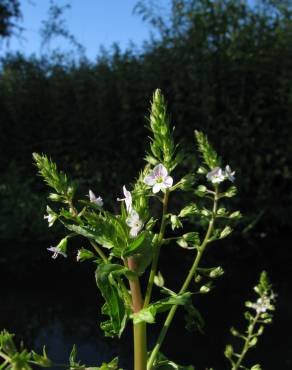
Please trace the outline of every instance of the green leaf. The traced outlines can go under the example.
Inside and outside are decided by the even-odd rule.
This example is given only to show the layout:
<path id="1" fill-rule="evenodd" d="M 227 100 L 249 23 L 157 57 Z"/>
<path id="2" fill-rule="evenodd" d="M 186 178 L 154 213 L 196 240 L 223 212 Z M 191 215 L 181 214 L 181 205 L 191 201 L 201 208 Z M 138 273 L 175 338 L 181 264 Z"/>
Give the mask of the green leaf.
<path id="1" fill-rule="evenodd" d="M 76 345 L 74 344 L 69 356 L 69 360 L 70 366 L 80 365 L 78 364 L 80 363 L 76 363 L 76 358 L 77 352 Z"/>
<path id="2" fill-rule="evenodd" d="M 42 355 L 40 355 L 32 351 L 32 355 L 35 362 L 41 367 L 52 367 L 52 361 L 48 358 L 46 352 L 45 347 L 44 345 Z"/>
<path id="3" fill-rule="evenodd" d="M 115 358 L 110 362 L 108 363 L 102 363 L 102 365 L 96 369 L 101 370 L 117 370 L 118 368 L 118 359 L 117 357 Z M 93 370 L 90 368 L 86 368 L 86 370 Z M 120 370 L 122 370 L 121 368 Z"/>
<path id="4" fill-rule="evenodd" d="M 154 361 L 153 369 L 156 370 L 156 369 L 163 370 L 194 370 L 194 367 L 190 365 L 188 366 L 183 366 L 179 365 L 174 362 L 170 360 L 165 356 L 161 353 L 159 353 L 155 362 Z"/>
<path id="5" fill-rule="evenodd" d="M 140 233 L 137 238 L 136 238 L 127 246 L 123 252 L 123 257 L 127 257 L 136 253 L 139 248 L 144 241 L 146 237 L 147 233 L 145 230 L 144 232 Z"/>
<path id="6" fill-rule="evenodd" d="M 237 193 L 237 188 L 235 186 L 231 186 L 226 192 L 222 193 L 219 194 L 219 198 L 225 197 L 230 198 L 234 197 Z"/>
<path id="7" fill-rule="evenodd" d="M 115 246 L 114 242 L 108 234 L 109 233 L 104 233 L 105 230 L 101 228 L 97 229 L 91 226 L 84 226 L 65 224 L 65 227 L 69 230 L 74 232 L 89 239 L 93 239 L 94 240 L 105 248 L 111 249 Z"/>
<path id="8" fill-rule="evenodd" d="M 179 217 L 183 218 L 188 216 L 193 215 L 198 213 L 198 208 L 196 204 L 192 203 L 182 209 L 179 214 Z"/>
<path id="9" fill-rule="evenodd" d="M 125 327 L 128 315 L 128 307 L 126 307 L 124 300 L 123 292 L 117 280 L 117 278 L 123 275 L 130 277 L 136 276 L 133 272 L 129 271 L 126 267 L 117 264 L 103 263 L 99 265 L 96 271 L 96 282 L 99 289 L 106 302 L 102 308 L 102 313 L 109 316 L 109 320 L 101 324 L 101 328 L 105 331 L 105 336 L 116 336 L 120 337 Z"/>
<path id="10" fill-rule="evenodd" d="M 173 305 L 184 305 L 188 303 L 190 299 L 191 295 L 190 291 L 185 293 L 176 295 L 171 295 L 171 296 L 156 302 L 143 309 L 137 313 L 132 314 L 132 316 L 134 324 L 140 323 L 141 322 L 154 323 L 155 321 L 156 314 L 169 310 Z"/>
<path id="11" fill-rule="evenodd" d="M 95 254 L 91 251 L 84 248 L 82 248 L 78 250 L 77 259 L 78 262 L 82 262 L 86 260 L 96 258 Z"/>
<path id="12" fill-rule="evenodd" d="M 138 275 L 142 275 L 151 262 L 153 256 L 154 246 L 156 242 L 156 235 L 149 231 L 144 231 L 142 234 L 144 235 L 141 240 L 141 243 L 138 243 L 134 248 L 130 245 L 131 246 L 126 247 L 125 251 L 122 256 L 131 256 L 135 257 L 136 265 L 137 263 L 137 268 L 136 272 Z M 131 250 L 127 249 L 129 248 L 133 249 Z"/>
<path id="13" fill-rule="evenodd" d="M 10 356 L 14 355 L 17 351 L 13 338 L 14 338 L 14 334 L 10 334 L 8 331 L 4 330 L 0 332 L 0 349 L 2 350 Z"/>

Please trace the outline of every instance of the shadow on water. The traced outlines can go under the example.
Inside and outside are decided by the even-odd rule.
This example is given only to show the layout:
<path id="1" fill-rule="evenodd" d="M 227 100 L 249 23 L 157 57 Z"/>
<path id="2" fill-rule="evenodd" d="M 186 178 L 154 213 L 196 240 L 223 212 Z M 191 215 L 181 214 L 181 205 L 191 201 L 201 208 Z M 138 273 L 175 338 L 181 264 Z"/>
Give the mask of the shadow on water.
<path id="1" fill-rule="evenodd" d="M 27 346 L 39 351 L 44 343 L 49 356 L 57 363 L 67 363 L 72 346 L 76 344 L 78 351 L 78 360 L 91 366 L 97 366 L 118 356 L 121 367 L 127 370 L 132 369 L 132 335 L 130 325 L 120 340 L 104 338 L 98 324 L 104 319 L 100 313 L 101 300 L 94 281 L 94 269 L 89 263 L 77 264 L 74 258 L 51 260 L 46 251 L 46 246 L 35 245 L 25 246 L 11 244 L 1 246 L 0 268 L 1 288 L 0 327 L 16 333 L 18 340 L 23 339 Z M 223 265 L 227 273 L 215 282 L 216 288 L 209 295 L 194 297 L 195 304 L 202 313 L 206 323 L 203 334 L 197 332 L 189 334 L 184 328 L 183 312 L 176 317 L 162 351 L 170 358 L 179 363 L 196 365 L 196 370 L 201 370 L 212 367 L 218 370 L 229 368 L 223 356 L 224 347 L 228 343 L 236 344 L 229 334 L 230 325 L 241 329 L 245 326 L 242 317 L 244 300 L 255 298 L 251 288 L 256 283 L 261 269 L 267 269 L 278 294 L 277 307 L 274 322 L 266 331 L 256 348 L 249 355 L 250 364 L 261 363 L 264 370 L 287 370 L 292 368 L 292 347 L 288 328 L 292 326 L 290 282 L 292 269 L 291 254 L 282 252 L 280 248 L 287 248 L 287 243 L 270 243 L 263 243 L 259 246 L 239 244 L 216 246 L 212 252 L 212 258 L 205 259 L 205 264 L 209 266 Z M 183 253 L 177 248 L 171 248 L 161 257 L 161 270 L 165 277 L 168 286 L 177 289 L 179 280 L 178 271 L 187 271 L 191 262 L 191 256 Z M 158 334 L 158 325 L 148 328 L 149 341 L 151 346 Z"/>

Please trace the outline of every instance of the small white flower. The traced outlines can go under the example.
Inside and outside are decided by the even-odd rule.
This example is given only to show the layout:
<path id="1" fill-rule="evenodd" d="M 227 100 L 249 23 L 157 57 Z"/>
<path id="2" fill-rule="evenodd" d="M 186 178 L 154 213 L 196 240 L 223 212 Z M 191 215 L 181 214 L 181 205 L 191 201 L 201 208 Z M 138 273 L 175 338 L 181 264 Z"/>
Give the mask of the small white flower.
<path id="1" fill-rule="evenodd" d="M 263 313 L 265 313 L 270 307 L 271 301 L 270 303 L 270 298 L 266 296 L 262 296 L 264 297 L 258 298 L 257 302 L 251 305 L 252 308 L 255 309 L 258 314 Z"/>
<path id="2" fill-rule="evenodd" d="M 146 184 L 153 187 L 152 188 L 153 193 L 157 193 L 161 190 L 172 187 L 173 182 L 173 178 L 170 176 L 168 176 L 168 172 L 166 168 L 165 168 L 163 164 L 159 164 L 154 167 L 154 168 L 150 173 L 149 175 L 145 177 L 144 182 Z"/>
<path id="3" fill-rule="evenodd" d="M 223 182 L 225 179 L 225 175 L 221 168 L 220 167 L 216 167 L 206 175 L 207 179 L 213 183 L 215 183 L 214 184 Z"/>
<path id="4" fill-rule="evenodd" d="M 100 196 L 96 197 L 96 196 L 90 189 L 89 192 L 89 196 L 90 202 L 91 202 L 95 204 L 99 207 L 102 208 L 103 206 L 103 200 Z"/>
<path id="5" fill-rule="evenodd" d="M 79 262 L 81 258 L 81 252 L 82 251 L 78 250 L 76 258 L 77 262 Z"/>
<path id="6" fill-rule="evenodd" d="M 234 182 L 235 178 L 235 171 L 232 171 L 229 165 L 228 164 L 225 168 L 224 174 L 226 178 L 227 178 L 232 182 Z"/>
<path id="7" fill-rule="evenodd" d="M 49 227 L 53 226 L 54 223 L 58 217 L 56 213 L 54 213 L 54 211 L 48 206 L 46 207 L 47 215 L 44 215 L 44 219 L 47 219 L 49 226 Z"/>
<path id="8" fill-rule="evenodd" d="M 56 247 L 51 246 L 51 247 L 46 249 L 50 251 L 51 252 L 53 252 L 53 254 L 52 258 L 55 259 L 57 258 L 59 254 L 63 256 L 63 257 L 67 257 L 66 250 L 67 252 L 67 237 L 66 237 L 62 239 Z"/>
<path id="9" fill-rule="evenodd" d="M 130 227 L 130 236 L 134 238 L 135 237 L 136 237 L 142 228 L 143 227 L 143 223 L 140 218 L 137 212 L 133 209 L 126 220 L 127 225 Z"/>
<path id="10" fill-rule="evenodd" d="M 49 250 L 51 252 L 53 252 L 52 258 L 55 259 L 57 258 L 59 254 L 63 256 L 63 257 L 67 257 L 67 254 L 61 250 L 60 249 L 57 245 L 57 247 L 50 246 L 52 247 L 46 249 Z"/>
<path id="11" fill-rule="evenodd" d="M 131 192 L 126 189 L 125 184 L 123 187 L 123 191 L 125 198 L 117 198 L 117 201 L 125 201 L 127 213 L 130 214 L 132 210 L 132 197 Z"/>

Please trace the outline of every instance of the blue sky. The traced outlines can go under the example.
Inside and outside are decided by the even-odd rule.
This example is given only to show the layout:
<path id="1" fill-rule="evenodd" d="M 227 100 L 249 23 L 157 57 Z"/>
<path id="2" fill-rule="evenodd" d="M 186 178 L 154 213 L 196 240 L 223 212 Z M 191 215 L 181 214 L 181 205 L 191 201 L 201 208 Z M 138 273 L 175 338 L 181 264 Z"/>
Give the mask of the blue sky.
<path id="1" fill-rule="evenodd" d="M 130 41 L 133 41 L 138 47 L 142 45 L 143 41 L 149 39 L 150 31 L 150 26 L 142 21 L 140 17 L 133 14 L 133 9 L 137 1 L 135 0 L 71 0 L 71 9 L 67 10 L 64 15 L 69 30 L 85 48 L 87 57 L 93 60 L 98 53 L 101 46 L 109 47 L 116 41 L 123 50 L 128 46 Z M 23 16 L 23 20 L 19 25 L 24 28 L 21 41 L 18 37 L 11 37 L 8 45 L 2 45 L 0 52 L 2 55 L 7 51 L 19 51 L 28 55 L 33 53 L 39 56 L 42 51 L 41 46 L 40 29 L 42 25 L 42 21 L 47 19 L 50 0 L 21 0 L 21 8 Z M 62 40 L 57 40 L 51 43 L 51 49 L 58 46 L 62 50 L 67 50 L 70 48 L 67 41 Z M 66 4 L 65 0 L 54 1 L 59 5 Z"/>

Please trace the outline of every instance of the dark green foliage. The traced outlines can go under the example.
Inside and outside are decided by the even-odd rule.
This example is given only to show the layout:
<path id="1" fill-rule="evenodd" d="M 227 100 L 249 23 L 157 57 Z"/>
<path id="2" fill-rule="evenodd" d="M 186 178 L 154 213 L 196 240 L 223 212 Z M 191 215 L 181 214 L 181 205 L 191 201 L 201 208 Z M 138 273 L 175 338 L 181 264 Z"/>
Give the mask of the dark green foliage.
<path id="1" fill-rule="evenodd" d="M 0 0 L 0 38 L 10 37 L 14 34 L 14 30 L 18 28 L 15 22 L 19 20 L 21 18 L 20 3 L 18 0 Z"/>
<path id="2" fill-rule="evenodd" d="M 245 215 L 252 214 L 256 226 L 264 220 L 269 227 L 267 231 L 272 232 L 288 226 L 292 215 L 290 183 L 291 179 L 292 137 L 291 132 L 292 108 L 292 26 L 290 14 L 291 6 L 278 2 L 259 2 L 261 6 L 252 8 L 241 1 L 214 2 L 205 0 L 195 1 L 173 1 L 172 20 L 163 23 L 163 16 L 152 18 L 152 24 L 160 25 L 162 40 L 147 44 L 140 56 L 129 50 L 123 53 L 115 46 L 111 52 L 102 54 L 94 64 L 84 61 L 77 64 L 61 56 L 52 60 L 28 58 L 19 55 L 3 57 L 0 75 L 1 166 L 0 209 L 1 238 L 45 238 L 46 223 L 38 222 L 45 210 L 43 188 L 36 179 L 32 180 L 34 171 L 31 167 L 31 151 L 44 152 L 57 159 L 64 170 L 70 172 L 77 181 L 80 194 L 87 194 L 89 188 L 102 196 L 106 202 L 117 208 L 115 198 L 121 194 L 121 186 L 136 175 L 145 151 L 145 119 L 142 113 L 147 111 L 149 98 L 157 87 L 163 90 L 171 107 L 172 121 L 176 128 L 175 134 L 183 139 L 182 147 L 193 151 L 193 133 L 195 129 L 204 131 L 217 150 L 236 172 L 236 185 L 240 186 L 239 207 Z M 184 161 L 192 164 L 195 172 L 198 160 L 191 156 Z M 147 204 L 141 206 L 147 214 Z"/>
<path id="3" fill-rule="evenodd" d="M 129 308 L 126 307 L 124 301 L 123 292 L 117 280 L 116 281 L 117 277 L 131 273 L 125 268 L 120 265 L 116 264 L 101 263 L 96 271 L 96 282 L 106 302 L 102 308 L 102 313 L 109 316 L 109 320 L 101 323 L 101 327 L 104 331 L 106 336 L 110 336 L 111 337 L 116 336 L 120 337 L 125 327 L 129 313 Z"/>

